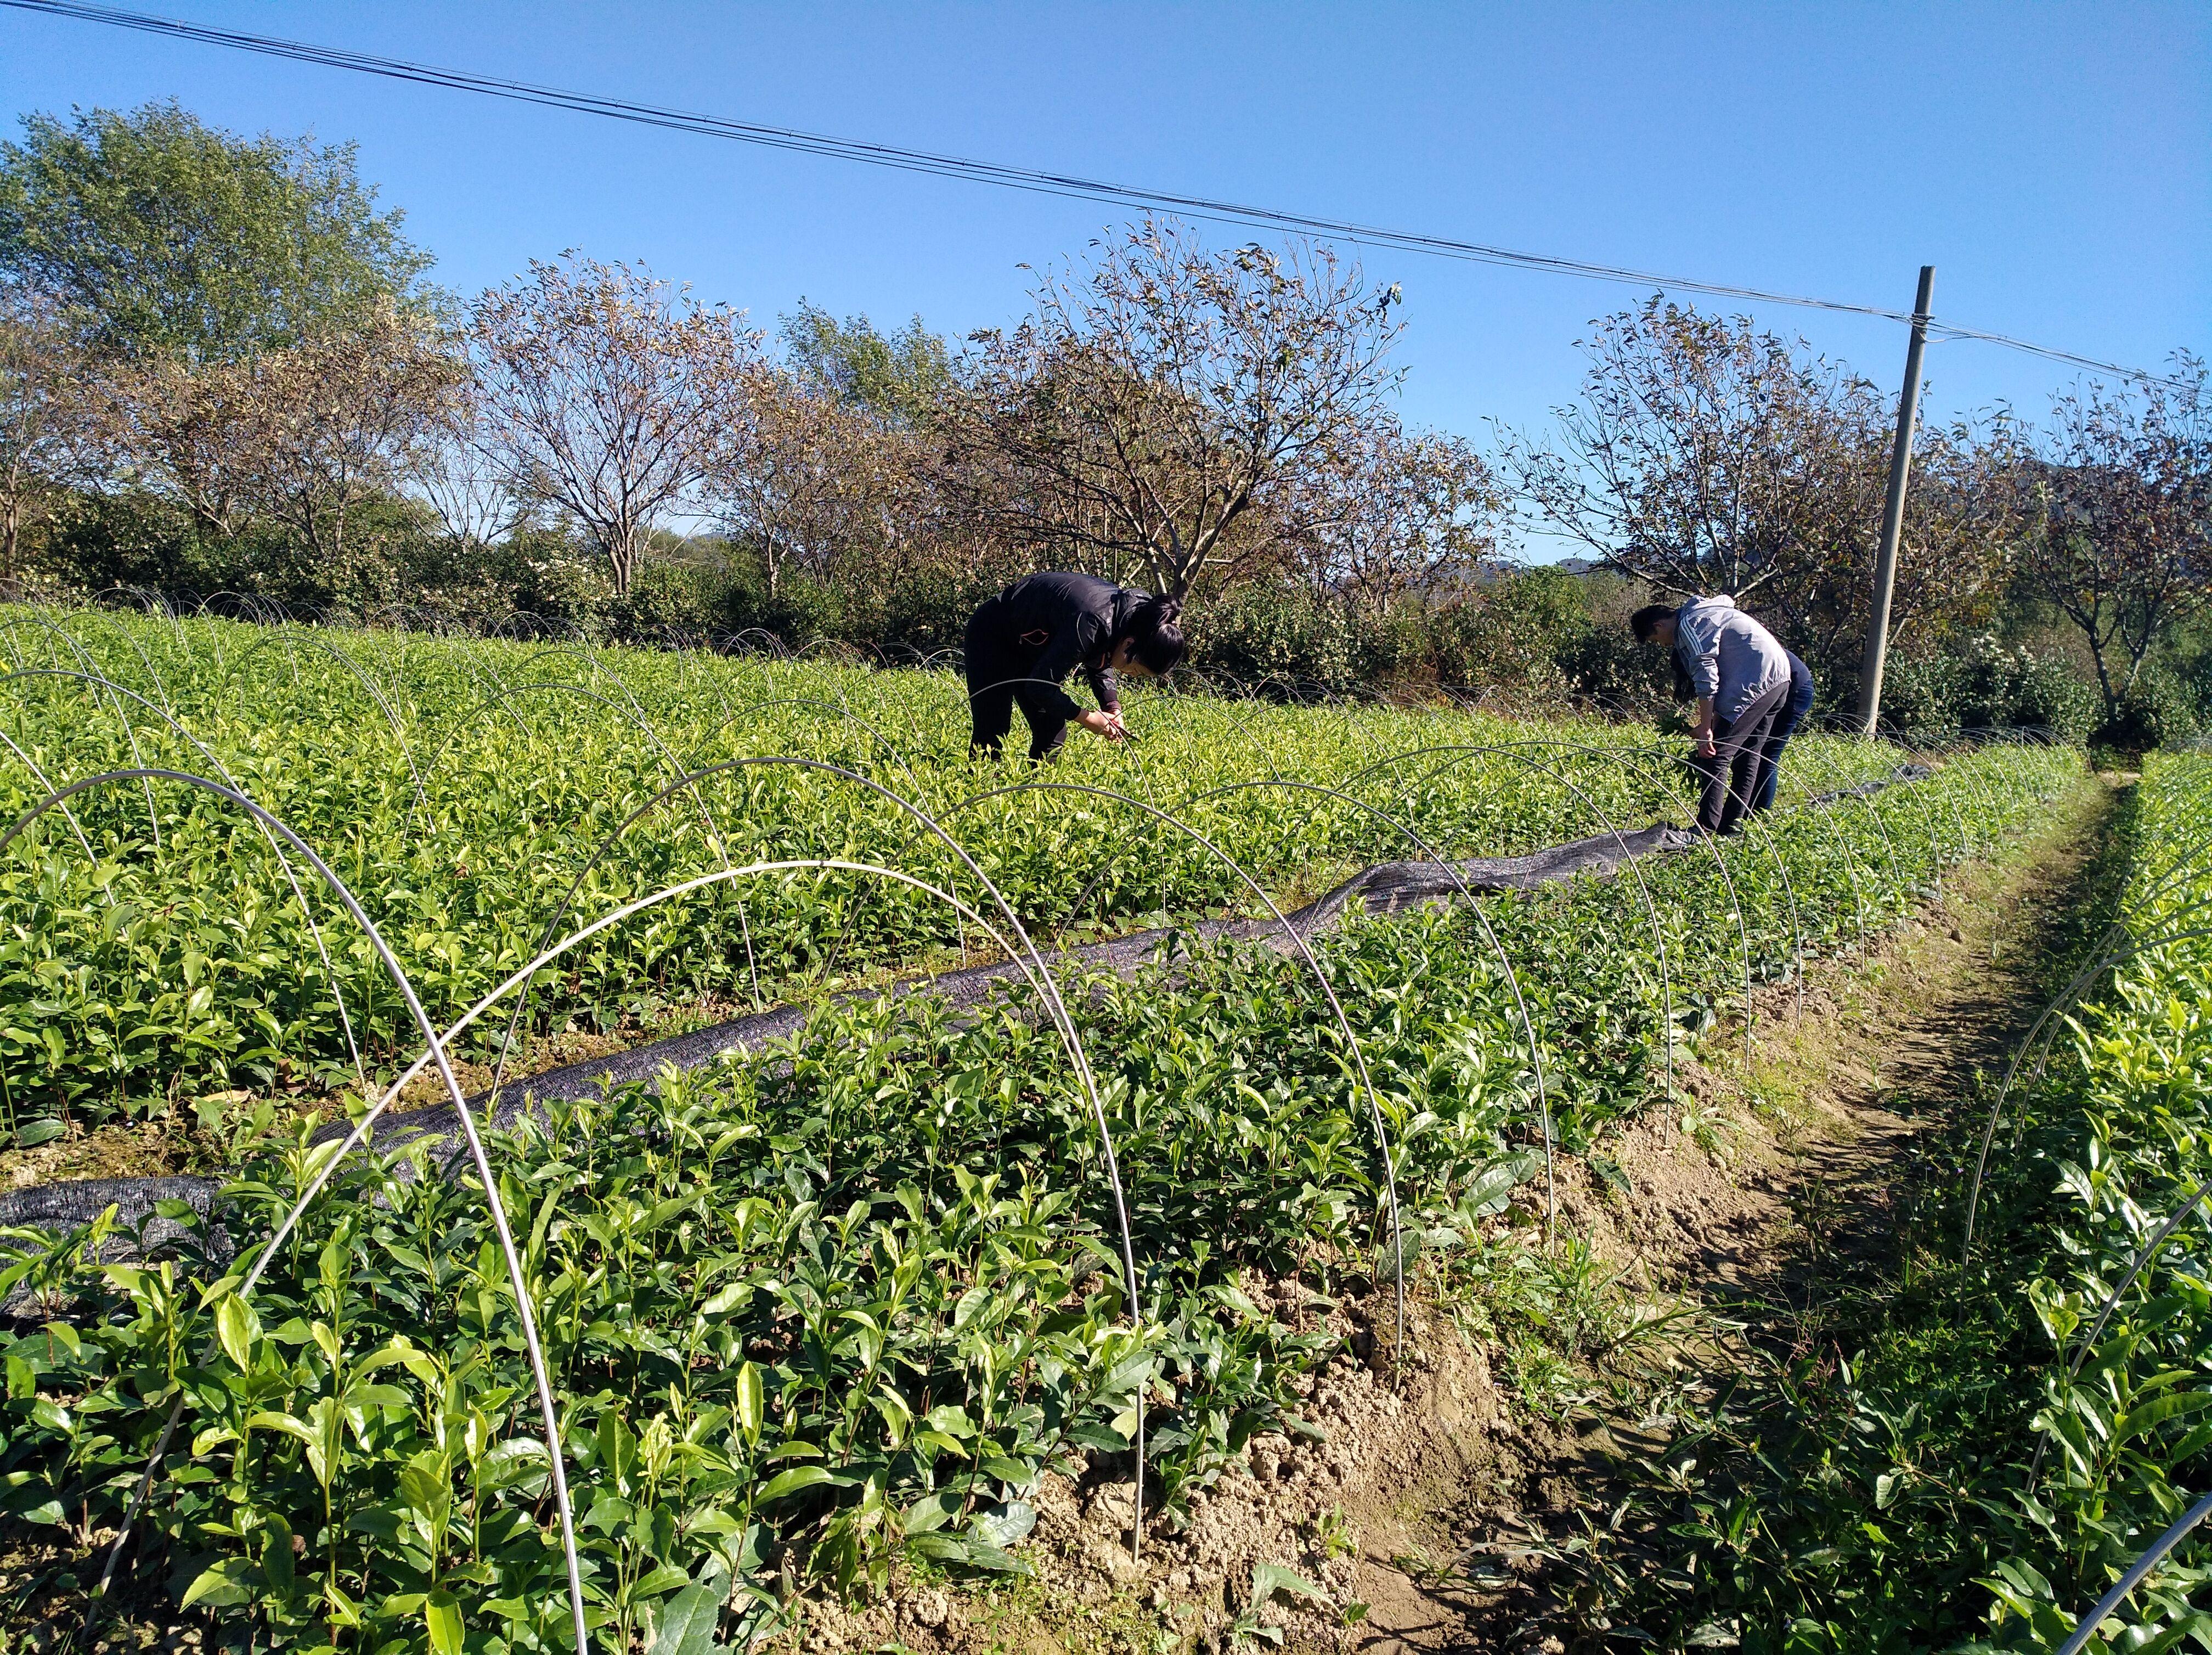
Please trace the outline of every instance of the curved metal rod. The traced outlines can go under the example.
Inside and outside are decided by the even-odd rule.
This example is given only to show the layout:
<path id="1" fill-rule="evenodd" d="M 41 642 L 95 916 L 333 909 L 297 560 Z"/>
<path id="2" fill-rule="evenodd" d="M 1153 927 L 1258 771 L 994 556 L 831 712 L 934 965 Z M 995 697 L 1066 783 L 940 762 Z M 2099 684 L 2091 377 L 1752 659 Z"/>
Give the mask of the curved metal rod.
<path id="1" fill-rule="evenodd" d="M 788 659 L 790 652 L 781 639 L 773 633 L 759 627 L 749 627 L 728 636 L 725 641 L 728 644 L 739 648 L 744 647 L 748 639 L 757 638 L 763 642 L 769 650 L 781 659 Z"/>
<path id="2" fill-rule="evenodd" d="M 1781 880 L 1788 905 L 1795 966 L 1796 1005 L 1799 1017 L 1802 1017 L 1805 961 L 1802 919 L 1787 865 L 1775 837 L 1764 820 L 1764 813 L 1747 810 L 1741 822 L 1756 831 Z M 1626 745 L 1610 747 L 1553 739 L 1519 743 L 1610 758 L 1625 769 L 1638 768 L 1649 774 L 1656 774 L 1658 766 L 1667 762 L 1664 755 L 1647 749 Z M 1751 1001 L 1749 949 L 1747 928 L 1743 934 L 1745 958 L 1747 1034 L 1755 1018 Z"/>
<path id="3" fill-rule="evenodd" d="M 943 760 L 955 757 L 953 753 L 933 745 L 933 738 L 923 724 L 923 699 L 939 689 L 937 674 L 925 669 L 915 669 L 920 682 L 914 686 L 916 693 L 893 695 L 890 705 L 900 716 L 909 749 Z M 940 717 L 933 717 L 932 727 L 941 730 L 947 721 Z"/>
<path id="4" fill-rule="evenodd" d="M 214 653 L 218 668 L 224 665 L 225 656 L 222 649 L 219 626 L 209 625 L 204 630 L 204 635 Z M 194 606 L 191 618 L 196 621 L 207 621 L 207 600 L 204 599 Z M 225 618 L 219 614 L 214 619 L 219 621 Z M 181 629 L 182 620 L 180 617 L 179 624 Z"/>
<path id="5" fill-rule="evenodd" d="M 1610 835 L 1621 854 L 1621 864 L 1628 867 L 1643 901 L 1662 978 L 1665 1069 L 1670 1094 L 1673 1089 L 1675 1031 L 1668 952 L 1657 917 L 1656 906 L 1636 857 L 1629 852 L 1623 832 L 1595 799 L 1560 770 L 1508 746 L 1486 744 L 1446 744 L 1408 751 L 1376 763 L 1339 780 L 1343 787 L 1407 759 L 1436 754 L 1457 755 L 1459 758 L 1482 755 L 1503 757 L 1539 771 L 1564 786 L 1598 818 L 1605 835 Z M 1431 774 L 1441 774 L 1445 766 L 1439 766 Z"/>
<path id="6" fill-rule="evenodd" d="M 26 627 L 40 627 L 64 642 L 88 675 L 100 676 L 97 664 L 77 640 L 64 629 L 46 615 L 39 606 L 31 606 L 31 613 L 15 618 L 0 622 L 0 631 L 9 635 L 11 649 L 14 646 L 12 635 L 17 629 Z"/>
<path id="7" fill-rule="evenodd" d="M 518 675 L 538 660 L 552 655 L 567 655 L 580 660 L 594 672 L 603 672 L 617 685 L 641 724 L 647 722 L 644 709 L 629 683 L 580 642 L 573 645 L 561 645 L 540 651 L 519 664 L 515 669 Z"/>
<path id="8" fill-rule="evenodd" d="M 1854 907 L 1854 918 L 1862 947 L 1869 940 L 1869 902 L 1859 876 L 1863 861 L 1855 840 L 1839 824 L 1834 793 L 1808 793 L 1806 802 L 1818 806 L 1828 843 L 1841 852 L 1841 864 L 1851 888 Z M 1830 756 L 1811 748 L 1800 761 L 1821 765 L 1823 779 L 1832 779 L 1836 768 Z M 1870 862 L 1864 863 L 1869 879 L 1876 873 Z"/>
<path id="9" fill-rule="evenodd" d="M 911 801 L 866 776 L 828 762 L 799 756 L 778 755 L 750 757 L 719 762 L 678 777 L 633 812 L 605 836 L 571 884 L 546 931 L 548 940 L 566 915 L 584 880 L 629 828 L 675 794 L 714 775 L 757 767 L 786 766 L 829 774 L 865 787 L 915 818 L 921 829 L 949 847 L 989 894 L 1018 935 L 1024 935 L 1031 963 L 1041 974 L 1044 970 L 1042 955 L 1028 940 L 1012 908 L 1000 888 L 938 821 Z M 520 1005 L 495 1068 L 492 1088 L 496 1091 L 503 1083 L 507 1050 L 512 1047 L 521 1012 Z M 1100 1125 L 1106 1140 L 1109 1169 L 1116 1161 L 1101 1110 Z M 1064 1031 L 1065 1038 L 1076 1042 L 1072 1019 Z M 1115 1171 L 1117 1207 L 1122 1199 Z M 1129 1262 L 1133 1291 L 1133 1256 Z M 526 988 L 522 1005 L 526 1005 L 528 991 Z"/>
<path id="10" fill-rule="evenodd" d="M 2102 956 L 2081 969 L 2061 992 L 2044 1008 L 2010 1060 L 1982 1136 L 1966 1213 L 1960 1257 L 1962 1268 L 1970 1257 L 1978 1202 L 1992 1142 L 2003 1106 L 2023 1057 L 2033 1047 L 2051 1016 L 2072 1000 L 2091 979 L 2137 955 L 2183 941 L 2212 936 L 2212 928 L 2201 928 L 2143 939 Z"/>
<path id="11" fill-rule="evenodd" d="M 556 1409 L 525 1275 L 483 1143 L 439 1037 L 403 967 L 349 889 L 295 831 L 240 792 L 189 773 L 153 768 L 139 772 L 142 779 L 163 779 L 207 790 L 250 814 L 270 833 L 281 834 L 302 855 L 366 934 L 405 1001 L 410 1015 L 429 1046 L 464 1129 L 510 1277 L 545 1429 L 553 1487 L 559 1510 L 577 1655 L 590 1655 L 583 1594 Z M 143 1503 L 186 1398 L 180 1393 L 94 1593 L 87 1622 L 105 1597 L 137 1512 Z M 74 782 L 22 817 L 0 837 L 0 853 L 45 811 L 76 793 L 133 777 L 117 770 Z M 257 1270 L 238 1291 L 243 1299 L 272 1254 L 265 1253 Z"/>
<path id="12" fill-rule="evenodd" d="M 0 731 L 0 740 L 31 773 L 39 788 L 48 793 L 54 792 L 53 785 L 38 764 L 3 731 Z M 64 805 L 60 807 L 66 821 L 78 840 L 88 863 L 96 865 L 99 860 L 75 814 Z M 110 886 L 110 902 L 113 900 Z"/>
<path id="13" fill-rule="evenodd" d="M 726 717 L 734 716 L 734 711 L 722 687 L 719 658 L 711 663 L 704 660 L 693 662 L 691 650 L 679 648 L 677 653 L 684 675 L 684 690 L 689 693 L 691 671 L 696 665 L 700 678 L 713 692 Z"/>
<path id="14" fill-rule="evenodd" d="M 624 710 L 606 697 L 584 686 L 571 684 L 538 682 L 519 685 L 473 708 L 462 716 L 465 720 L 495 702 L 501 705 L 520 723 L 520 716 L 509 704 L 514 697 L 530 692 L 553 691 L 580 695 L 621 715 Z M 681 776 L 684 769 L 648 723 L 640 716 L 635 722 L 659 751 L 668 770 Z M 720 831 L 703 799 L 697 801 L 703 824 L 718 855 L 727 857 L 722 848 Z M 457 727 L 442 742 L 432 759 L 428 773 L 434 775 L 447 750 L 464 729 Z M 414 821 L 414 807 L 410 807 L 410 823 Z"/>
<path id="15" fill-rule="evenodd" d="M 1938 843 L 1936 828 L 1930 818 L 1927 796 L 1907 789 L 1908 797 L 1919 806 L 1924 836 L 1932 850 Z M 1938 757 L 1931 748 L 1911 740 L 1911 732 L 1905 732 L 1897 745 L 1907 754 L 1909 762 L 1919 755 L 1932 759 Z M 1938 849 L 1932 855 L 1929 872 L 1934 883 L 1936 898 L 1940 902 L 1943 897 L 1942 879 L 1944 864 Z M 1933 774 L 1934 764 L 1924 766 Z"/>
<path id="16" fill-rule="evenodd" d="M 1699 828 L 1693 828 L 1722 878 L 1739 929 L 1743 980 L 1745 1068 L 1747 1080 L 1753 1059 L 1753 1031 L 1756 1016 L 1752 988 L 1752 969 L 1747 910 L 1717 843 L 1717 836 Z M 1524 745 L 1558 746 L 1558 743 L 1522 741 L 1506 745 L 1510 747 Z"/>
<path id="17" fill-rule="evenodd" d="M 100 703 L 100 690 L 106 689 L 114 699 L 113 713 L 125 734 L 135 764 L 143 765 L 145 760 L 139 747 L 135 727 L 119 697 L 126 693 L 183 733 L 182 724 L 142 697 L 95 672 L 83 672 L 62 667 L 21 668 L 0 676 L 0 685 L 34 678 L 56 678 L 93 685 L 96 707 Z M 146 803 L 149 826 L 155 849 L 160 851 L 162 843 L 158 812 L 149 783 L 143 783 L 143 789 Z"/>
<path id="18" fill-rule="evenodd" d="M 2120 905 L 2122 916 L 2107 927 L 2107 934 L 2125 928 L 2130 917 L 2146 910 L 2174 886 L 2203 872 L 2197 865 L 2199 858 L 2212 853 L 2212 831 L 2191 843 L 2186 849 L 2164 866 L 2163 870 L 2149 886 L 2130 897 L 2124 898 Z M 2193 789 L 2183 802 L 2194 803 L 2201 789 Z"/>
<path id="19" fill-rule="evenodd" d="M 2208 1195 L 2212 1195 L 2212 1186 L 2200 1186 L 2186 1203 L 2172 1214 L 2139 1251 L 2119 1283 L 2109 1292 L 2092 1326 L 2076 1345 L 2067 1370 L 2067 1382 L 2074 1380 L 2095 1347 L 2096 1342 L 2129 1289 L 2185 1223 L 2203 1207 Z M 2040 1437 L 2027 1474 L 2030 1490 L 2033 1490 L 2050 1439 L 2047 1432 Z"/>
<path id="20" fill-rule="evenodd" d="M 1895 842 L 1886 820 L 1875 806 L 1874 800 L 1877 795 L 1859 793 L 1854 788 L 1844 788 L 1838 794 L 1838 802 L 1856 802 L 1867 812 L 1879 833 L 1890 866 L 1893 892 L 1901 900 L 1904 897 L 1907 882 L 1899 861 Z"/>
<path id="21" fill-rule="evenodd" d="M 1372 805 L 1333 788 L 1286 778 L 1269 778 L 1228 785 L 1186 801 L 1192 805 L 1232 792 L 1280 788 L 1315 792 L 1349 803 L 1374 815 L 1413 843 L 1422 855 L 1443 871 L 1464 901 L 1505 972 L 1527 1040 L 1538 1089 L 1547 1177 L 1546 1247 L 1553 1242 L 1557 1208 L 1553 1124 L 1548 1104 L 1548 1090 L 1541 1050 L 1515 970 L 1481 907 L 1457 869 L 1413 828 Z"/>
<path id="22" fill-rule="evenodd" d="M 12 678 L 37 676 L 72 676 L 95 686 L 95 703 L 100 700 L 98 691 L 105 689 L 112 700 L 115 715 L 131 746 L 134 763 L 143 764 L 133 728 L 118 692 L 124 689 L 106 675 L 78 641 L 54 622 L 35 610 L 27 618 L 0 623 L 0 630 L 9 633 L 12 649 L 14 629 L 22 625 L 40 625 L 66 643 L 83 667 L 81 672 L 60 667 L 27 668 L 21 666 L 21 654 L 17 653 L 18 667 L 12 672 L 0 675 L 0 683 Z M 162 837 L 149 783 L 144 788 L 150 830 L 155 849 L 160 849 Z M 150 708 L 153 704 L 134 692 L 124 691 Z"/>
<path id="23" fill-rule="evenodd" d="M 1892 904 L 1901 898 L 1905 882 L 1893 841 L 1885 820 L 1871 808 L 1870 798 L 1856 790 L 1875 778 L 1864 777 L 1844 767 L 1838 755 L 1812 747 L 1802 757 L 1801 764 L 1820 766 L 1822 782 L 1838 783 L 1815 796 L 1832 817 L 1839 816 L 1844 804 L 1855 801 L 1868 810 L 1888 863 L 1887 879 Z M 1862 856 L 1847 833 L 1839 841 L 1848 848 L 1847 852 L 1862 865 L 1870 879 L 1881 880 L 1884 876 L 1871 854 Z M 1884 923 L 1890 916 L 1885 911 Z"/>
<path id="24" fill-rule="evenodd" d="M 757 766 L 786 766 L 825 772 L 860 784 L 903 809 L 953 851 L 989 895 L 1028 954 L 1036 976 L 1031 979 L 1069 1050 L 1095 1115 L 1121 1230 L 1125 1267 L 1133 1323 L 1141 1334 L 1144 1315 L 1127 1206 L 1110 1129 L 1085 1050 L 1056 983 L 1010 903 L 965 849 L 919 806 L 867 776 L 827 762 L 794 756 L 766 756 L 725 761 L 677 780 L 627 818 L 594 855 L 594 861 L 627 826 L 680 788 L 690 788 L 708 775 Z M 1133 1521 L 1133 1556 L 1141 1542 L 1144 1457 L 1143 1399 L 1139 1396 L 1134 1449 L 1137 1469 Z M 722 875 L 712 875 L 677 888 L 679 892 L 715 882 Z M 499 1072 L 503 1074 L 505 1053 L 501 1052 Z"/>
<path id="25" fill-rule="evenodd" d="M 159 672 L 153 666 L 149 657 L 130 630 L 112 614 L 96 606 L 79 611 L 85 618 L 100 620 L 133 650 L 160 695 L 164 706 L 173 712 L 173 703 Z"/>
<path id="26" fill-rule="evenodd" d="M 1398 1349 L 1393 1364 L 1402 1360 L 1405 1335 L 1405 1308 L 1403 1238 L 1390 1141 L 1376 1091 L 1370 1076 L 1363 1050 L 1333 989 L 1304 937 L 1243 866 L 1181 818 L 1145 801 L 1114 790 L 1085 784 L 1032 781 L 990 790 L 960 801 L 942 814 L 992 798 L 1030 792 L 1060 792 L 1087 794 L 1127 804 L 1183 832 L 1231 869 L 1261 902 L 1283 933 L 1291 939 L 1313 974 L 1351 1050 L 1367 1096 L 1382 1162 L 1395 1254 Z"/>
<path id="27" fill-rule="evenodd" d="M 142 611 L 149 618 L 156 617 L 167 622 L 173 636 L 181 642 L 185 640 L 180 621 L 174 608 L 163 595 L 151 588 L 115 584 L 93 594 L 89 601 L 92 606 L 97 607 L 110 593 L 119 593 L 140 605 Z"/>
<path id="28" fill-rule="evenodd" d="M 921 779 L 900 748 L 872 725 L 842 705 L 811 697 L 793 697 L 748 703 L 732 711 L 702 738 L 709 741 L 726 730 L 732 723 L 755 713 L 779 707 L 808 707 L 835 714 L 858 726 L 890 754 L 891 758 L 907 775 L 918 792 L 923 787 Z"/>
<path id="29" fill-rule="evenodd" d="M 2079 1655 L 2101 1623 L 2142 1581 L 2185 1537 L 2212 1512 L 2212 1494 L 2206 1494 L 2149 1546 L 2075 1627 L 2057 1652 L 2057 1655 Z"/>

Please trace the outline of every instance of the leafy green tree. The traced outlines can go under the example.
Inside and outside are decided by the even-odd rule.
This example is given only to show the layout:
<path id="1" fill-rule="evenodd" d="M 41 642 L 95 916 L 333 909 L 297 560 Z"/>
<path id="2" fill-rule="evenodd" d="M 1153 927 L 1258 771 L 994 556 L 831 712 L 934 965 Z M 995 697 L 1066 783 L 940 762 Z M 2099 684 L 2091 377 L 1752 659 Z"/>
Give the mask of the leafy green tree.
<path id="1" fill-rule="evenodd" d="M 925 426 L 953 379 L 950 355 L 944 338 L 927 330 L 917 314 L 903 330 L 887 335 L 878 331 L 864 313 L 842 321 L 802 298 L 796 311 L 781 317 L 780 338 L 796 377 L 844 402 L 911 427 Z"/>
<path id="2" fill-rule="evenodd" d="M 357 178 L 354 145 L 242 137 L 210 126 L 172 100 L 127 113 L 96 108 L 66 121 L 39 112 L 24 117 L 21 142 L 0 143 L 0 282 L 50 295 L 92 349 L 130 356 L 167 356 L 198 362 L 232 360 L 343 330 L 390 307 L 416 307 L 431 299 L 419 278 L 433 260 L 403 236 L 401 212 L 377 210 L 374 190 Z"/>

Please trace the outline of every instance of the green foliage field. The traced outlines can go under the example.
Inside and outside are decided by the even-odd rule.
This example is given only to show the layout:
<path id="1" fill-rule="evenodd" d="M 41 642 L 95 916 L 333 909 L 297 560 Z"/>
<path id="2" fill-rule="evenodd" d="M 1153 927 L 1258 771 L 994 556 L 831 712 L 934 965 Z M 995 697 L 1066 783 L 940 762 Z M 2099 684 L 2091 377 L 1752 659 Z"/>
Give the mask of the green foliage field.
<path id="1" fill-rule="evenodd" d="M 1680 777 L 1649 737 L 1596 723 L 1534 725 L 1454 713 L 1352 706 L 1288 708 L 1160 694 L 1132 697 L 1139 741 L 1121 752 L 1082 739 L 1048 775 L 966 759 L 963 691 L 953 675 L 637 651 L 13 610 L 0 621 L 16 670 L 0 687 L 0 814 L 11 822 L 52 787 L 112 770 L 166 767 L 234 784 L 317 849 L 384 933 L 441 1026 L 545 946 L 618 905 L 726 866 L 825 857 L 898 869 L 995 914 L 981 873 L 1039 937 L 1127 928 L 1139 915 L 1261 909 L 1244 877 L 1287 901 L 1380 859 L 1504 854 L 1686 812 Z M 136 1117 L 230 1086 L 361 1085 L 421 1047 L 380 965 L 297 855 L 280 861 L 270 836 L 228 801 L 173 782 L 151 781 L 76 795 L 0 857 L 0 1096 L 9 1123 Z M 635 1030 L 680 1008 L 744 1009 L 982 939 L 944 902 L 866 875 L 797 871 L 726 884 L 662 904 L 541 972 L 530 1004 L 534 1029 Z M 1880 920 L 1905 888 L 1887 804 L 1866 832 L 1850 809 L 1820 818 L 1839 849 L 1801 875 L 1816 943 L 1835 933 L 1839 880 L 1852 885 L 1847 932 Z M 1826 790 L 1889 770 L 1895 750 L 1804 739 L 1791 749 L 1790 791 Z M 1674 961 L 1692 999 L 1723 991 L 1727 962 L 1702 949 Z M 1784 927 L 1780 898 L 1753 873 L 1748 924 Z M 1039 781 L 1118 792 L 1182 824 L 1104 795 L 1018 789 Z M 461 1053 L 483 1057 L 507 1025 L 488 1019 Z M 647 809 L 686 774 L 726 767 Z M 1946 831 L 1914 802 L 1912 835 Z M 973 873 L 924 818 L 973 857 Z"/>
<path id="2" fill-rule="evenodd" d="M 1299 1431 L 1297 1381 L 1393 1339 L 1395 1183 L 1412 1278 L 1467 1246 L 1542 1245 L 1547 1115 L 1562 1153 L 1663 1092 L 1669 1055 L 1809 953 L 1851 946 L 2037 817 L 2080 774 L 2077 754 L 2029 746 L 1958 752 L 1917 784 L 1821 804 L 1808 795 L 1892 770 L 1895 751 L 1811 740 L 1793 746 L 1790 790 L 1761 832 L 1604 880 L 1352 925 L 1316 940 L 1317 970 L 1267 952 L 1194 946 L 1136 977 L 1063 984 L 1125 1190 L 1136 1287 L 1075 1050 L 1022 994 L 963 1017 L 929 1000 L 825 1001 L 786 1045 L 555 1113 L 492 1147 L 554 1384 L 595 1640 L 613 1652 L 704 1619 L 733 1644 L 778 1625 L 789 1585 L 856 1585 L 910 1569 L 1018 1572 L 1042 1477 L 1127 1478 L 1139 1399 L 1147 1410 L 1148 1502 L 1170 1530 L 1255 1432 Z M 937 817 L 1041 935 L 1255 904 L 1229 858 L 1285 902 L 1378 857 L 1512 852 L 1682 811 L 1680 782 L 1648 737 L 1381 708 L 1276 709 L 1164 695 L 1131 701 L 1134 748 L 1078 747 L 1043 780 L 1127 793 L 1177 822 L 1094 794 L 1036 791 L 1027 766 L 970 766 L 950 678 L 804 665 L 17 612 L 9 817 L 53 782 L 132 764 L 229 771 L 353 885 L 440 1020 L 526 959 L 602 840 L 683 772 L 744 757 L 803 756 L 861 775 Z M 179 1431 L 136 1536 L 119 1612 L 162 1624 L 188 1609 L 222 1647 L 514 1652 L 567 1646 L 562 1556 L 521 1325 L 483 1189 L 416 1175 L 422 1150 L 347 1162 L 246 1299 L 244 1264 L 326 1154 L 264 1114 L 224 1200 L 233 1259 L 201 1228 L 170 1262 L 97 1265 L 101 1233 L 9 1236 L 0 1289 L 47 1309 L 9 1345 L 0 1472 L 9 1530 L 29 1549 L 4 1614 L 72 1617 L 172 1410 Z M 271 852 L 213 795 L 132 782 L 78 795 L 1 858 L 8 1094 L 19 1119 L 145 1112 L 222 1081 L 351 1078 L 326 977 Z M 661 909 L 545 971 L 538 1017 L 639 1020 L 672 1003 L 777 998 L 867 970 L 947 958 L 963 940 L 941 904 L 860 879 L 800 873 Z M 726 772 L 641 818 L 583 879 L 568 928 L 670 882 L 757 858 L 831 857 L 894 867 L 984 903 L 982 885 L 896 802 L 845 775 L 780 764 Z M 409 1056 L 407 1031 L 356 931 L 316 907 L 368 1063 L 386 1074 Z M 139 704 L 46 672 L 53 658 L 96 661 L 206 744 L 206 753 Z"/>

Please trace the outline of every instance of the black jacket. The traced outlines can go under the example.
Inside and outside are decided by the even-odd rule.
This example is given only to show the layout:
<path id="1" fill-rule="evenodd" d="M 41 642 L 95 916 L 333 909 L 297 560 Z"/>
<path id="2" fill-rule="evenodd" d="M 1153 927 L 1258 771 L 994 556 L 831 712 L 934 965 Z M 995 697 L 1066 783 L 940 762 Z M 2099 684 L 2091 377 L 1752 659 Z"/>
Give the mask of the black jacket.
<path id="1" fill-rule="evenodd" d="M 1081 666 L 1102 710 L 1118 710 L 1117 678 L 1107 662 L 1115 639 L 1126 630 L 1135 610 L 1148 596 L 1094 576 L 1068 572 L 1043 572 L 1018 580 L 986 604 L 971 624 L 969 643 L 972 674 L 979 654 L 987 652 L 1021 664 L 1023 671 L 997 674 L 1047 680 L 1054 688 L 1034 685 L 1030 691 L 1064 721 L 1076 718 L 1082 709 L 1058 685 Z"/>

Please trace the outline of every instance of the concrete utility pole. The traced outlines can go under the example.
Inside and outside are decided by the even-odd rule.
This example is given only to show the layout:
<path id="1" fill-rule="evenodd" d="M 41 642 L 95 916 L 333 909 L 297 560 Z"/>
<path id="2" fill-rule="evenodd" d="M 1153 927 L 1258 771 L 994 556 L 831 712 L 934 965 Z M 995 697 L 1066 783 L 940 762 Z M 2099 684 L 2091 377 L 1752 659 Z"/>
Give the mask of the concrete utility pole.
<path id="1" fill-rule="evenodd" d="M 1863 733 L 1870 737 L 1876 733 L 1880 714 L 1888 624 L 1920 391 L 1922 360 L 1929 315 L 1935 267 L 1923 265 L 1920 270 L 1881 533 L 1868 641 L 1861 675 L 1859 715 Z"/>

